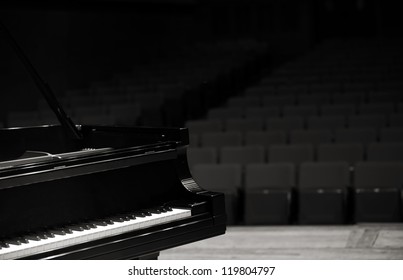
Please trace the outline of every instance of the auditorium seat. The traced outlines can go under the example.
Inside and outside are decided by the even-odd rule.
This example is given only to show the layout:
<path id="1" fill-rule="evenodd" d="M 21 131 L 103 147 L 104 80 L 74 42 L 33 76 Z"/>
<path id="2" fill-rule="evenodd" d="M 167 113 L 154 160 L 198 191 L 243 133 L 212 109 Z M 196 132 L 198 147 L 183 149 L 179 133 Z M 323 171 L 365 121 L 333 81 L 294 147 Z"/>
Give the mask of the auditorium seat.
<path id="1" fill-rule="evenodd" d="M 108 114 L 109 109 L 105 106 L 97 105 L 99 106 L 87 105 L 79 105 L 81 106 L 76 106 L 70 110 L 73 117 L 82 118 L 84 118 L 88 116 L 104 116 Z"/>
<path id="2" fill-rule="evenodd" d="M 331 116 L 312 116 L 307 119 L 307 128 L 310 129 L 330 129 L 332 130 L 344 128 L 346 127 L 346 118 L 343 116 L 335 116 L 329 115 Z"/>
<path id="3" fill-rule="evenodd" d="M 341 94 L 337 94 L 333 95 L 333 103 L 336 105 L 341 104 L 360 104 L 365 102 L 365 92 L 346 92 L 348 93 Z"/>
<path id="4" fill-rule="evenodd" d="M 53 111 L 52 112 L 50 108 L 45 108 L 47 109 L 42 109 L 38 111 L 38 115 L 40 124 L 47 124 L 49 125 L 54 124 L 58 124 L 59 122 L 56 116 Z"/>
<path id="5" fill-rule="evenodd" d="M 199 164 L 214 164 L 218 162 L 218 157 L 216 149 L 212 147 L 189 147 L 187 151 L 187 153 L 188 165 L 192 171 L 193 167 Z"/>
<path id="6" fill-rule="evenodd" d="M 291 209 L 293 195 L 293 189 L 295 186 L 295 169 L 293 164 L 289 163 L 273 163 L 269 164 L 247 164 L 245 175 L 244 221 L 246 225 L 256 224 L 286 224 L 290 223 L 292 214 Z"/>
<path id="7" fill-rule="evenodd" d="M 402 203 L 401 198 L 403 179 L 402 173 L 403 167 L 403 163 L 391 162 L 361 162 L 356 164 L 354 180 L 355 212 L 355 222 L 398 222 L 402 221 L 401 208 Z"/>
<path id="8" fill-rule="evenodd" d="M 298 194 L 298 220 L 300 224 L 342 224 L 346 222 L 347 202 L 347 189 L 349 182 L 349 167 L 347 162 L 305 162 L 300 165 L 299 173 Z"/>
<path id="9" fill-rule="evenodd" d="M 107 104 L 111 105 L 116 104 L 116 105 L 121 104 L 125 104 L 129 102 L 131 102 L 130 98 L 127 94 L 123 93 L 117 94 L 111 94 L 113 93 L 107 94 L 105 93 L 99 96 L 101 105 L 102 104 Z"/>
<path id="10" fill-rule="evenodd" d="M 293 105 L 296 103 L 296 99 L 295 95 L 279 95 L 277 96 L 263 96 L 262 105 L 265 107 L 282 106 Z"/>
<path id="11" fill-rule="evenodd" d="M 38 111 L 16 111 L 12 112 L 7 113 L 7 126 L 10 127 L 18 127 L 31 126 L 40 125 L 39 115 Z"/>
<path id="12" fill-rule="evenodd" d="M 261 98 L 258 96 L 237 96 L 235 97 L 229 98 L 227 102 L 227 107 L 237 107 L 241 108 L 252 107 L 260 107 L 261 105 Z"/>
<path id="13" fill-rule="evenodd" d="M 109 108 L 109 113 L 111 117 L 113 120 L 113 124 L 118 125 L 135 125 L 138 121 L 141 115 L 141 107 L 138 105 L 131 103 L 128 103 L 124 104 L 111 104 Z"/>
<path id="14" fill-rule="evenodd" d="M 292 80 L 293 78 L 295 81 L 291 80 L 290 82 L 281 84 L 277 87 L 277 91 L 279 95 L 294 95 L 294 96 L 298 94 L 306 94 L 308 89 L 306 84 L 300 82 L 296 80 L 296 77 L 292 77 L 291 75 L 289 76 Z"/>
<path id="15" fill-rule="evenodd" d="M 94 106 L 101 104 L 101 99 L 97 96 L 87 94 L 85 95 L 71 95 L 71 92 L 67 92 L 63 99 L 63 104 L 70 108 L 77 108 L 77 106 L 85 106 L 90 107 Z"/>
<path id="16" fill-rule="evenodd" d="M 335 83 L 327 82 L 325 83 L 314 83 L 310 84 L 310 92 L 314 94 L 328 94 L 330 95 L 339 92 L 341 92 L 342 89 L 340 84 L 339 83 Z"/>
<path id="17" fill-rule="evenodd" d="M 243 141 L 242 140 L 242 136 L 241 132 L 237 131 L 231 131 L 229 132 L 206 132 L 201 134 L 200 139 L 200 146 L 205 147 L 213 147 L 220 148 L 226 146 L 241 146 Z"/>
<path id="18" fill-rule="evenodd" d="M 310 116 L 314 116 L 318 115 L 318 109 L 316 105 L 287 105 L 289 106 L 284 106 L 283 111 L 283 115 L 286 117 L 293 116 L 297 116 L 305 118 Z"/>
<path id="19" fill-rule="evenodd" d="M 297 165 L 303 162 L 308 161 L 314 161 L 314 148 L 312 144 L 291 144 L 289 145 L 273 145 L 269 147 L 268 154 L 268 163 L 288 162 L 293 163 Z"/>
<path id="20" fill-rule="evenodd" d="M 400 127 L 388 127 L 386 128 L 382 128 L 380 131 L 380 141 L 383 142 L 403 142 L 403 127 L 399 128 Z"/>
<path id="21" fill-rule="evenodd" d="M 245 118 L 260 118 L 264 120 L 268 118 L 269 117 L 279 117 L 280 115 L 280 108 L 278 107 L 246 107 L 245 110 Z"/>
<path id="22" fill-rule="evenodd" d="M 260 97 L 264 96 L 273 95 L 276 93 L 276 89 L 275 86 L 268 85 L 264 84 L 264 80 L 262 80 L 260 84 L 249 87 L 245 90 L 245 96 L 253 96 Z"/>
<path id="23" fill-rule="evenodd" d="M 255 145 L 260 146 L 267 148 L 271 145 L 280 144 L 286 144 L 287 140 L 287 136 L 286 132 L 282 131 L 248 131 L 245 135 L 245 145 L 249 145 L 251 146 Z"/>
<path id="24" fill-rule="evenodd" d="M 402 96 L 400 92 L 396 91 L 377 91 L 373 92 L 369 92 L 368 95 L 368 101 L 371 103 L 377 103 L 390 102 L 397 103 L 402 101 Z"/>
<path id="25" fill-rule="evenodd" d="M 350 94 L 358 92 L 369 92 L 374 89 L 374 86 L 373 81 L 352 81 L 350 82 L 345 82 L 344 85 L 344 91 L 348 94 Z M 370 74 L 368 73 L 364 73 L 364 77 L 366 77 Z"/>
<path id="26" fill-rule="evenodd" d="M 344 161 L 349 163 L 350 167 L 354 165 L 356 162 L 364 160 L 364 148 L 362 144 L 358 143 L 328 143 L 326 144 L 320 144 L 318 147 L 318 161 L 322 162 L 331 161 Z"/>
<path id="27" fill-rule="evenodd" d="M 200 134 L 206 132 L 219 132 L 223 130 L 223 121 L 221 120 L 191 120 L 186 122 L 185 126 L 189 129 L 189 133 L 196 134 Z"/>
<path id="28" fill-rule="evenodd" d="M 350 128 L 346 129 L 340 129 L 336 130 L 335 134 L 335 138 L 334 138 L 336 143 L 360 143 L 365 145 L 372 142 L 376 142 L 377 140 L 377 130 L 374 128 Z"/>
<path id="29" fill-rule="evenodd" d="M 371 115 L 353 115 L 348 117 L 348 127 L 353 128 L 376 128 L 378 129 L 382 127 L 385 127 L 387 123 L 385 115 L 378 114 L 375 114 Z"/>
<path id="30" fill-rule="evenodd" d="M 389 126 L 392 127 L 399 127 L 403 128 L 403 113 L 399 113 L 395 114 L 390 114 L 389 117 Z"/>
<path id="31" fill-rule="evenodd" d="M 364 104 L 359 104 L 358 109 L 359 114 L 365 115 L 378 114 L 383 115 L 390 114 L 395 112 L 395 104 L 393 103 L 368 103 Z"/>
<path id="32" fill-rule="evenodd" d="M 304 127 L 304 122 L 303 118 L 295 116 L 288 116 L 290 117 L 276 118 L 268 118 L 266 121 L 266 128 L 268 131 L 277 130 L 283 130 L 289 132 L 287 131 L 298 129 L 303 129 Z"/>
<path id="33" fill-rule="evenodd" d="M 237 164 L 202 164 L 194 166 L 192 173 L 195 180 L 202 187 L 209 190 L 222 192 L 225 194 L 225 198 L 227 218 L 227 223 L 231 225 L 238 222 L 241 214 L 240 212 L 239 191 L 242 185 L 242 172 L 241 165 Z"/>
<path id="34" fill-rule="evenodd" d="M 189 133 L 189 146 L 192 147 L 198 147 L 200 144 L 200 138 L 199 134 L 197 134 Z"/>
<path id="35" fill-rule="evenodd" d="M 265 151 L 264 147 L 260 146 L 243 146 L 241 147 L 222 147 L 219 152 L 220 158 L 219 156 L 220 163 L 235 163 L 240 164 L 243 166 L 250 163 L 261 163 L 265 162 Z"/>
<path id="36" fill-rule="evenodd" d="M 326 105 L 327 104 L 320 106 L 320 112 L 322 116 L 342 116 L 344 117 L 349 116 L 354 114 L 356 109 L 354 104 L 336 104 Z"/>
<path id="37" fill-rule="evenodd" d="M 227 131 L 237 131 L 241 132 L 254 131 L 263 130 L 264 126 L 264 122 L 263 119 L 255 118 L 249 118 L 245 119 L 237 118 L 229 118 L 224 121 L 224 130 Z"/>
<path id="38" fill-rule="evenodd" d="M 332 134 L 331 130 L 327 129 L 311 129 L 309 130 L 294 130 L 290 131 L 290 143 L 293 144 L 299 144 L 310 143 L 314 145 L 315 146 L 322 143 L 328 143 L 332 141 Z"/>
<path id="39" fill-rule="evenodd" d="M 245 109 L 236 107 L 230 108 L 226 108 L 214 108 L 209 110 L 207 116 L 207 118 L 211 120 L 212 119 L 224 120 L 230 118 L 242 118 L 244 115 L 244 110 Z"/>
<path id="40" fill-rule="evenodd" d="M 367 152 L 367 160 L 370 161 L 402 161 L 403 163 L 403 142 L 397 143 L 390 142 L 386 142 L 384 143 L 371 143 L 368 145 Z"/>
<path id="41" fill-rule="evenodd" d="M 323 93 L 311 94 L 307 95 L 303 95 L 297 96 L 298 102 L 298 104 L 303 105 L 316 105 L 316 106 L 325 104 L 329 104 L 331 101 L 331 95 L 327 93 L 321 92 Z"/>

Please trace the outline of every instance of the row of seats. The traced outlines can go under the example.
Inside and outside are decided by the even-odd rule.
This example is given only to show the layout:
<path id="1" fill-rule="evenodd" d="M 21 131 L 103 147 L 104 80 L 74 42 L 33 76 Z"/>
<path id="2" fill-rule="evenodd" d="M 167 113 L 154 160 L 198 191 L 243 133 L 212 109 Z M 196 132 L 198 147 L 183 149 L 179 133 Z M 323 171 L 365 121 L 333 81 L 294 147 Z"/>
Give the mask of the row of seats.
<path id="1" fill-rule="evenodd" d="M 277 162 L 290 162 L 295 164 L 299 164 L 306 161 L 345 161 L 352 165 L 360 161 L 403 161 L 403 142 L 398 143 L 370 143 L 366 149 L 362 144 L 355 143 L 341 144 L 322 144 L 318 145 L 317 149 L 311 144 L 272 145 L 266 149 L 262 146 L 253 146 L 231 147 L 226 146 L 219 148 L 211 147 L 193 148 L 189 148 L 188 155 L 188 161 L 191 169 L 199 164 L 230 163 L 236 163 L 244 165 L 252 163 Z"/>
<path id="2" fill-rule="evenodd" d="M 290 85 L 290 73 L 284 74 L 280 76 L 270 76 L 262 79 L 259 84 L 253 85 L 245 90 L 245 96 L 250 97 L 257 97 L 262 100 L 266 96 L 272 96 L 293 95 L 291 102 L 296 104 L 311 103 L 309 96 L 315 97 L 326 102 L 333 103 L 340 103 L 373 102 L 383 102 L 402 101 L 401 97 L 398 93 L 397 89 L 403 86 L 398 80 L 380 82 L 380 86 L 375 86 L 369 81 L 364 82 L 360 80 L 352 82 L 340 81 L 331 80 L 338 76 L 337 72 L 329 76 L 321 77 L 321 73 L 315 74 L 314 78 L 308 73 L 297 75 L 292 77 L 293 83 Z M 306 80 L 300 81 L 302 79 Z"/>
<path id="3" fill-rule="evenodd" d="M 170 125 L 183 125 L 183 120 L 187 117 L 204 113 L 205 107 L 209 105 L 209 98 L 204 95 L 212 94 L 223 97 L 230 87 L 247 81 L 248 77 L 247 68 L 256 61 L 257 57 L 265 56 L 266 44 L 257 42 L 234 41 L 226 44 L 220 42 L 196 44 L 191 48 L 184 46 L 181 52 L 178 48 L 178 53 L 153 61 L 149 61 L 135 65 L 130 73 L 119 73 L 114 69 L 115 75 L 106 81 L 94 82 L 86 88 L 74 90 L 69 90 L 59 99 L 63 107 L 75 122 L 90 124 L 121 125 L 149 125 L 153 126 Z M 56 123 L 57 119 L 53 115 L 45 101 L 41 100 L 37 103 L 37 108 L 27 111 L 9 113 L 6 120 L 7 127 Z"/>
<path id="4" fill-rule="evenodd" d="M 262 131 L 248 131 L 242 132 L 237 130 L 231 131 L 227 131 L 192 133 L 190 135 L 190 147 L 206 147 L 210 146 L 217 147 L 251 145 L 258 145 L 266 147 L 277 144 L 310 144 L 317 145 L 323 143 L 358 143 L 366 145 L 377 142 L 398 142 L 403 141 L 403 130 L 400 128 L 383 128 L 379 130 L 372 128 L 360 128 L 356 129 L 337 129 L 333 131 L 330 129 L 312 129 L 308 130 L 296 129 L 288 132 L 284 130 Z"/>
<path id="5" fill-rule="evenodd" d="M 230 223 L 261 224 L 287 224 L 291 223 L 310 224 L 337 224 L 349 222 L 400 222 L 402 218 L 401 198 L 403 179 L 402 173 L 403 163 L 381 162 L 360 162 L 356 163 L 352 181 L 348 163 L 344 162 L 304 162 L 298 167 L 290 163 L 246 164 L 244 172 L 240 164 L 202 164 L 194 167 L 193 173 L 194 177 L 199 184 L 207 189 L 219 191 L 226 193 L 227 212 Z"/>
<path id="6" fill-rule="evenodd" d="M 336 47 L 336 42 L 315 47 L 316 49 L 306 55 L 288 63 L 276 70 L 261 82 L 279 88 L 289 88 L 290 92 L 297 90 L 302 92 L 311 90 L 317 88 L 321 89 L 321 84 L 326 84 L 326 90 L 330 90 L 338 92 L 344 92 L 360 90 L 384 90 L 402 88 L 403 84 L 401 78 L 402 69 L 401 67 L 403 60 L 401 53 L 402 42 L 389 42 L 391 46 L 380 46 L 378 43 L 371 40 L 366 40 L 354 46 L 349 42 Z"/>
<path id="7" fill-rule="evenodd" d="M 219 119 L 197 120 L 188 121 L 186 125 L 191 133 L 199 134 L 205 132 L 236 131 L 241 131 L 239 132 L 266 130 L 270 131 L 277 130 L 308 129 L 331 129 L 356 128 L 378 128 L 393 127 L 403 129 L 403 114 L 393 114 L 388 117 L 379 115 L 362 116 L 353 116 L 348 119 L 342 116 L 316 117 L 309 117 L 305 119 L 301 117 L 270 117 L 266 119 L 258 118 L 246 118 L 246 119 L 234 117 L 223 120 Z"/>
<path id="8" fill-rule="evenodd" d="M 190 133 L 190 145 L 188 159 L 194 177 L 201 186 L 226 192 L 227 210 L 231 222 L 251 224 L 325 223 L 368 222 L 401 222 L 402 218 L 403 107 L 403 76 L 401 42 L 380 43 L 376 41 L 351 41 L 319 45 L 313 52 L 274 69 L 258 83 L 246 89 L 239 95 L 234 94 L 223 106 L 210 109 L 204 119 L 186 122 Z"/>
<path id="9" fill-rule="evenodd" d="M 247 107 L 290 106 L 307 106 L 322 105 L 326 108 L 332 105 L 343 104 L 348 104 L 350 105 L 348 109 L 352 112 L 356 111 L 365 113 L 374 111 L 376 112 L 393 111 L 397 109 L 402 109 L 402 104 L 395 106 L 395 103 L 402 102 L 403 100 L 402 96 L 399 91 L 381 92 L 371 92 L 367 94 L 365 92 L 351 92 L 339 94 L 330 93 L 325 91 L 323 92 L 312 94 L 284 94 L 274 95 L 270 88 L 260 87 L 256 88 L 247 89 L 244 96 L 237 96 L 229 98 L 226 105 L 229 107 Z M 326 111 L 323 109 L 319 111 Z"/>
<path id="10" fill-rule="evenodd" d="M 283 116 L 286 117 L 295 116 L 304 117 L 327 116 L 342 116 L 346 118 L 356 118 L 362 116 L 393 115 L 398 113 L 403 114 L 403 103 L 398 103 L 396 106 L 399 109 L 395 110 L 395 105 L 396 104 L 382 103 L 377 103 L 375 104 L 361 104 L 359 112 L 356 112 L 353 104 L 327 105 L 323 105 L 319 107 L 315 105 L 294 105 L 281 107 L 281 106 L 270 105 L 269 107 L 228 107 L 211 109 L 208 113 L 207 118 L 212 119 L 243 118 L 257 117 L 261 118 L 270 117 L 279 117 Z"/>
<path id="11" fill-rule="evenodd" d="M 402 100 L 397 94 L 397 91 L 403 87 L 402 81 L 398 79 L 401 69 L 395 69 L 396 73 L 390 73 L 379 78 L 371 77 L 373 73 L 366 73 L 366 75 L 358 77 L 351 73 L 341 73 L 351 71 L 351 69 L 339 69 L 333 68 L 331 73 L 326 73 L 326 68 L 331 68 L 331 65 L 313 65 L 319 62 L 311 61 L 311 65 L 306 64 L 303 69 L 299 69 L 292 72 L 290 68 L 285 70 L 286 65 L 279 69 L 273 71 L 272 75 L 263 77 L 260 82 L 246 89 L 245 96 L 258 96 L 263 97 L 267 95 L 279 96 L 282 95 L 296 95 L 297 101 L 305 96 L 322 94 L 329 95 L 331 99 L 336 98 L 336 99 L 346 97 L 353 95 L 355 99 L 347 99 L 350 101 L 361 101 L 368 102 L 379 101 L 383 102 L 397 99 Z M 379 69 L 371 69 L 376 72 Z M 363 71 L 361 69 L 352 71 Z"/>

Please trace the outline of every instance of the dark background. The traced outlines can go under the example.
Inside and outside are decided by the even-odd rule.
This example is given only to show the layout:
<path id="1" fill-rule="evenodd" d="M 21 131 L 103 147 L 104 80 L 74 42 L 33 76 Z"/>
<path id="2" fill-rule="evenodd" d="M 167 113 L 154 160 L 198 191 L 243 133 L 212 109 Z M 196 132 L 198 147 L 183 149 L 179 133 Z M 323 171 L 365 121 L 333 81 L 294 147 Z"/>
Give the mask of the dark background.
<path id="1" fill-rule="evenodd" d="M 45 80 L 47 80 L 58 96 L 62 96 L 65 90 L 86 87 L 95 81 L 101 81 L 121 72 L 129 71 L 134 64 L 157 60 L 162 57 L 175 55 L 184 48 L 191 48 L 195 42 L 210 42 L 226 39 L 249 38 L 270 43 L 272 57 L 289 56 L 302 53 L 312 48 L 320 41 L 334 37 L 400 36 L 403 25 L 403 7 L 402 2 L 374 0 L 341 0 L 335 1 L 311 0 L 303 1 L 281 0 L 235 0 L 198 0 L 164 0 L 145 1 L 135 0 L 115 0 L 93 1 L 2 1 L 0 5 L 0 18 L 12 33 Z M 0 84 L 1 96 L 0 109 L 3 116 L 9 110 L 20 110 L 29 109 L 40 96 L 32 81 L 3 37 L 0 41 Z"/>

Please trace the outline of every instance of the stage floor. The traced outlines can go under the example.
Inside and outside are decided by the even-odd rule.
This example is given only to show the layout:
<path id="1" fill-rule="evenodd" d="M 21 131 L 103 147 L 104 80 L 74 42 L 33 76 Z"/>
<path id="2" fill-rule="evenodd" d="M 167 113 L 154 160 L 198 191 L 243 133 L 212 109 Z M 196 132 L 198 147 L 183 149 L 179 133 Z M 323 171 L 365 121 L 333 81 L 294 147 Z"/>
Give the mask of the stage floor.
<path id="1" fill-rule="evenodd" d="M 161 252 L 159 259 L 271 259 L 282 260 L 311 259 L 315 260 L 324 259 L 336 260 L 347 259 L 359 259 L 363 260 L 376 259 L 396 259 L 403 260 L 403 224 L 362 224 L 358 225 L 336 226 L 250 226 L 228 227 L 226 235 L 212 238 L 189 244 Z"/>

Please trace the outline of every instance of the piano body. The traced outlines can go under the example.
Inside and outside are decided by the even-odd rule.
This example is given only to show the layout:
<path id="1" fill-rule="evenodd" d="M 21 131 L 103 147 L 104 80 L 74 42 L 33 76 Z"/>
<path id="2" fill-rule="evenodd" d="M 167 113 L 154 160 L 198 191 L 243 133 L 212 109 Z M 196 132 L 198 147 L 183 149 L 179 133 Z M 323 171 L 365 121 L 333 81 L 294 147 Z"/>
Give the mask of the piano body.
<path id="1" fill-rule="evenodd" d="M 226 233 L 224 198 L 223 194 L 207 191 L 199 187 L 190 174 L 187 163 L 186 150 L 189 140 L 188 130 L 183 128 L 109 127 L 103 126 L 75 125 L 61 107 L 50 88 L 41 78 L 4 25 L 0 21 L 0 30 L 27 70 L 59 120 L 61 125 L 0 129 L 0 259 L 141 259 L 156 258 L 161 250 Z"/>
<path id="2" fill-rule="evenodd" d="M 224 195 L 204 190 L 198 186 L 192 178 L 187 166 L 186 149 L 188 142 L 187 129 L 173 129 L 85 126 L 80 127 L 83 137 L 81 141 L 70 140 L 60 125 L 0 130 L 0 139 L 7 139 L 20 145 L 14 153 L 25 151 L 47 151 L 51 154 L 0 162 L 0 259 L 136 259 L 159 255 L 159 251 L 224 233 L 226 228 L 225 223 Z"/>

